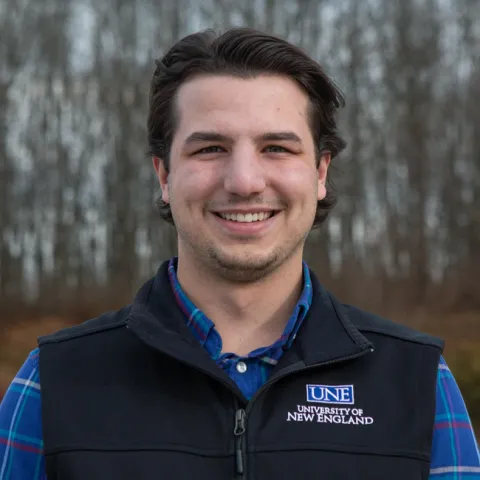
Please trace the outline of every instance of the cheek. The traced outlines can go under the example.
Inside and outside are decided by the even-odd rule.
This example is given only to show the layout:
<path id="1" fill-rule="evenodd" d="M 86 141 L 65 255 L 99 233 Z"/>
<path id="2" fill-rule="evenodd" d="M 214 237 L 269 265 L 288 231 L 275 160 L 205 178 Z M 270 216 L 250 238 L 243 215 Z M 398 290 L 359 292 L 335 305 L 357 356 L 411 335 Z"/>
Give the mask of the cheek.
<path id="1" fill-rule="evenodd" d="M 218 180 L 214 169 L 210 168 L 191 168 L 178 169 L 171 180 L 170 195 L 174 197 L 177 202 L 187 203 L 198 202 L 198 201 L 208 199 L 218 184 Z"/>
<path id="2" fill-rule="evenodd" d="M 306 167 L 304 168 L 283 168 L 276 173 L 274 182 L 278 187 L 278 191 L 283 194 L 288 201 L 294 203 L 310 203 L 314 200 L 316 201 L 318 185 L 318 177 L 315 169 Z"/>

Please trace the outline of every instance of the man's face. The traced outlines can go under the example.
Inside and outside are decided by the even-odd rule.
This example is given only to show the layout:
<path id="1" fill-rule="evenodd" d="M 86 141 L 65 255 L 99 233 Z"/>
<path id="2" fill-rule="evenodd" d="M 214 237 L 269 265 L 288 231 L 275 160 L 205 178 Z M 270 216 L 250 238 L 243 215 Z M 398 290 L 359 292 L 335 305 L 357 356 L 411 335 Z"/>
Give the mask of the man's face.
<path id="1" fill-rule="evenodd" d="M 169 174 L 155 157 L 154 164 L 162 189 L 164 201 L 170 204 L 178 235 L 178 256 L 186 262 L 198 262 L 232 281 L 249 281 L 258 280 L 288 261 L 302 256 L 304 243 L 313 223 L 317 202 L 326 196 L 325 181 L 330 157 L 327 153 L 316 167 L 314 142 L 309 126 L 307 111 L 308 97 L 294 81 L 284 76 L 261 76 L 251 79 L 243 79 L 231 76 L 203 76 L 192 79 L 180 87 L 176 101 L 178 123 L 171 147 Z"/>

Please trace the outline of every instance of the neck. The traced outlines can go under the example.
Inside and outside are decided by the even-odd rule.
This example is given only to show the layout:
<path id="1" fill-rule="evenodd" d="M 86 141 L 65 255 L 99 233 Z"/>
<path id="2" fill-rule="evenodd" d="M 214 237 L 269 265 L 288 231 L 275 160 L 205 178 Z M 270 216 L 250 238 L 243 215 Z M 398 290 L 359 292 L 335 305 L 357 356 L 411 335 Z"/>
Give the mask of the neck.
<path id="1" fill-rule="evenodd" d="M 231 283 L 198 264 L 183 259 L 179 252 L 177 275 L 182 288 L 197 307 L 215 323 L 215 327 L 222 338 L 223 347 L 222 351 L 244 356 L 254 349 L 270 345 L 280 337 L 293 311 L 301 293 L 303 282 L 303 270 L 301 253 L 288 260 L 280 267 L 262 279 L 251 283 Z"/>

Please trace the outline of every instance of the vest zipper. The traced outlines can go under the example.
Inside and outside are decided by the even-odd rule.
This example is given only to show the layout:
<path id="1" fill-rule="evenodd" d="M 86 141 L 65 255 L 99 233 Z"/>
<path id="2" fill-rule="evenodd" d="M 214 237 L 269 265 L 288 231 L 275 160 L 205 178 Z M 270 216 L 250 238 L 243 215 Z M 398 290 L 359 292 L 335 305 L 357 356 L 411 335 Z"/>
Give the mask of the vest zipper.
<path id="1" fill-rule="evenodd" d="M 374 348 L 370 348 L 359 353 L 322 362 L 307 366 L 304 365 L 300 366 L 293 365 L 288 368 L 284 369 L 282 373 L 274 377 L 259 388 L 247 405 L 245 409 L 237 409 L 235 415 L 235 423 L 234 434 L 236 438 L 236 469 L 237 479 L 246 478 L 245 465 L 246 439 L 245 433 L 246 429 L 246 419 L 253 406 L 254 402 L 258 396 L 279 380 L 291 374 L 336 363 L 347 361 L 363 356 L 374 351 Z"/>
<path id="2" fill-rule="evenodd" d="M 244 461 L 245 445 L 246 441 L 245 436 L 245 423 L 246 413 L 244 409 L 237 409 L 235 416 L 235 423 L 234 434 L 236 438 L 236 468 L 237 478 L 243 478 L 245 473 L 245 459 Z"/>

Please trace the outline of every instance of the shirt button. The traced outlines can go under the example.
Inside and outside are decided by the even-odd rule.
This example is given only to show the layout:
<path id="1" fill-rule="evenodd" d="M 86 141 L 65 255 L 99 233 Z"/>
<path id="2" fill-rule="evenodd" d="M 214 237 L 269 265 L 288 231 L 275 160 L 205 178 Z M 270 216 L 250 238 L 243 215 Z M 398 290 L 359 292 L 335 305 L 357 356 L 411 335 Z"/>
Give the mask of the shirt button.
<path id="1" fill-rule="evenodd" d="M 247 366 L 245 362 L 241 361 L 237 363 L 236 368 L 237 371 L 242 374 L 246 372 L 247 370 Z"/>

